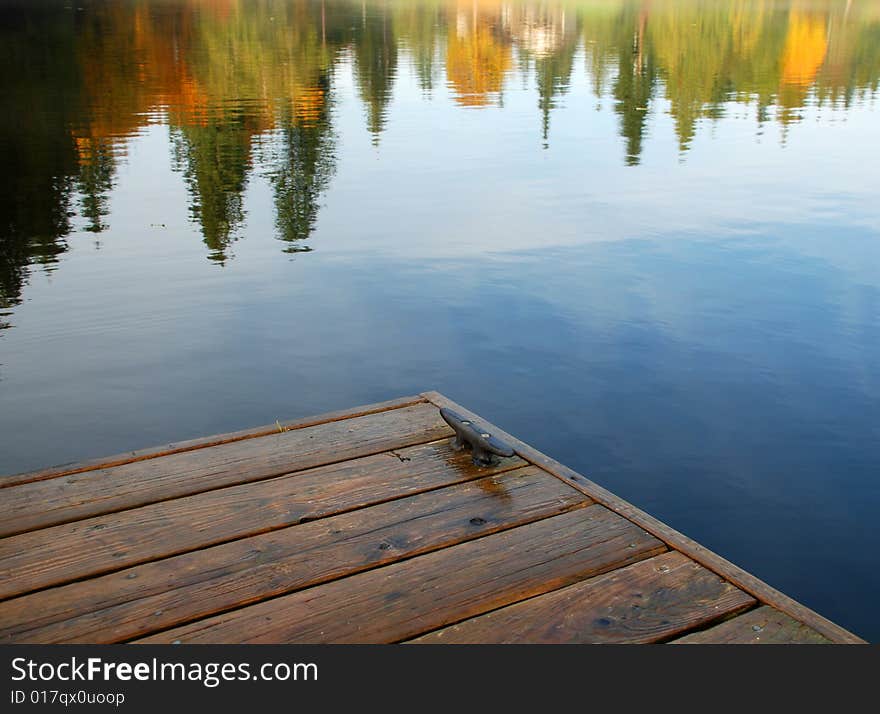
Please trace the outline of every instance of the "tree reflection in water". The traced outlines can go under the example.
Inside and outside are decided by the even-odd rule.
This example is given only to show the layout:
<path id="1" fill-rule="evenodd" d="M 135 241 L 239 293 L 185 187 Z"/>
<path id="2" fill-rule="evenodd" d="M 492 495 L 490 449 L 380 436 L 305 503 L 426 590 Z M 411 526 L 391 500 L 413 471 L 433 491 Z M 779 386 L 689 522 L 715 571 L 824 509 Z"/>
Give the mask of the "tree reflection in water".
<path id="1" fill-rule="evenodd" d="M 377 147 L 386 125 L 401 56 L 410 61 L 427 101 L 444 86 L 461 110 L 501 106 L 508 81 L 534 82 L 544 146 L 551 141 L 551 118 L 578 62 L 584 62 L 593 91 L 614 100 L 626 165 L 638 166 L 652 106 L 661 100 L 673 119 L 681 153 L 687 151 L 702 122 L 723 116 L 734 103 L 753 106 L 759 122 L 797 123 L 810 102 L 845 107 L 876 92 L 880 75 L 880 10 L 874 2 L 729 0 L 707 3 L 690 0 L 448 0 L 265 0 L 135 0 L 126 3 L 94 2 L 75 13 L 52 3 L 8 2 L 0 8 L 3 84 L 7 94 L 0 120 L 0 143 L 7 160 L 0 200 L 0 327 L 4 326 L 33 265 L 53 269 L 74 227 L 100 234 L 108 225 L 108 201 L 127 142 L 150 123 L 165 122 L 172 131 L 175 165 L 187 182 L 191 219 L 199 225 L 209 259 L 223 265 L 245 219 L 244 193 L 254 168 L 254 146 L 267 144 L 277 235 L 288 253 L 307 250 L 324 194 L 337 168 L 333 107 L 337 73 L 350 66 L 372 140 Z"/>

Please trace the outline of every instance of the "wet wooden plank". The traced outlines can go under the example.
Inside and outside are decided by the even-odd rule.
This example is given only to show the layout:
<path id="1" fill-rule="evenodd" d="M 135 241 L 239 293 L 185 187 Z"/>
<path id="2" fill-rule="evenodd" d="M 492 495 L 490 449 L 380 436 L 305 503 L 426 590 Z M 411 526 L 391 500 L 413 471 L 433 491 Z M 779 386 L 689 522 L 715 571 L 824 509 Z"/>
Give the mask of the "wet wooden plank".
<path id="1" fill-rule="evenodd" d="M 434 632 L 411 641 L 415 643 L 453 643 L 458 644 L 491 643 L 582 644 L 593 643 L 649 643 L 664 640 L 754 605 L 753 598 L 683 555 L 673 551 L 629 566 Z"/>
<path id="2" fill-rule="evenodd" d="M 230 443 L 126 464 L 119 466 L 43 480 L 3 489 L 3 507 L 0 511 L 0 536 L 7 536 L 241 483 L 256 481 L 287 473 L 426 442 L 451 435 L 452 431 L 440 417 L 437 409 L 428 403 L 411 406 Z"/>
<path id="3" fill-rule="evenodd" d="M 525 462 L 517 457 L 503 460 L 496 467 L 477 469 L 466 453 L 452 451 L 450 439 L 303 471 L 282 477 L 220 489 L 0 539 L 0 572 L 11 575 L 0 579 L 0 599 L 153 560 L 333 514 L 522 466 Z"/>
<path id="4" fill-rule="evenodd" d="M 491 425 L 493 434 L 509 443 L 522 458 L 545 469 L 599 503 L 643 528 L 673 549 L 678 550 L 705 567 L 721 576 L 762 602 L 768 604 L 802 622 L 834 642 L 839 643 L 864 643 L 864 640 L 779 591 L 746 571 L 578 473 L 563 465 L 496 426 Z M 431 391 L 421 395 L 438 407 L 446 407 L 488 425 L 485 419 L 437 392 Z"/>
<path id="5" fill-rule="evenodd" d="M 174 626 L 253 602 L 456 544 L 589 505 L 589 499 L 538 468 L 531 466 L 366 508 L 132 568 L 109 575 L 0 602 L 0 643 L 116 642 Z"/>
<path id="6" fill-rule="evenodd" d="M 138 641 L 143 642 L 364 642 L 391 642 L 407 639 L 443 626 L 654 555 L 666 549 L 660 541 L 599 505 L 584 508 L 381 568 L 373 570 L 161 633 Z"/>
<path id="7" fill-rule="evenodd" d="M 830 640 L 806 625 L 769 606 L 762 606 L 708 629 L 688 635 L 676 640 L 671 644 L 831 644 Z"/>
<path id="8" fill-rule="evenodd" d="M 0 489 L 25 483 L 53 478 L 60 476 L 115 466 L 218 445 L 231 442 L 274 434 L 280 430 L 287 431 L 381 412 L 426 402 L 423 397 L 417 395 L 398 398 L 382 402 L 350 408 L 294 420 L 290 420 L 238 431 L 204 437 L 77 462 L 58 465 L 43 469 L 11 475 L 0 475 Z"/>

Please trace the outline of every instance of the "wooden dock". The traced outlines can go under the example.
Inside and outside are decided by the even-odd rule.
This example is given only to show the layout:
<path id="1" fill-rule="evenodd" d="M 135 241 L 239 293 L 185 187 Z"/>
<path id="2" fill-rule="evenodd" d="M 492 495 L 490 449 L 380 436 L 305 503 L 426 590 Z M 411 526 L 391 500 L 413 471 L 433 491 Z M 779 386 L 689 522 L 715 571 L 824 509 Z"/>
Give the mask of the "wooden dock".
<path id="1" fill-rule="evenodd" d="M 854 643 L 862 640 L 588 480 L 434 392 L 309 419 L 126 454 L 82 464 L 0 478 L 0 642 L 303 643 L 307 642 L 528 643 Z M 451 408 L 512 446 L 516 454 L 481 468 L 472 463 L 470 451 L 453 449 L 453 433 L 437 407 Z"/>

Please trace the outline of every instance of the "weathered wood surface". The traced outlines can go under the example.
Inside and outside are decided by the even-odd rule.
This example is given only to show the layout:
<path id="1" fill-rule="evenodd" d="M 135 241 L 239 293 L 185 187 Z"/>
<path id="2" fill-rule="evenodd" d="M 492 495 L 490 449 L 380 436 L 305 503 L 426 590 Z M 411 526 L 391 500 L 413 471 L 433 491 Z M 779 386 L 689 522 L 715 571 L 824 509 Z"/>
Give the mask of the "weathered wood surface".
<path id="1" fill-rule="evenodd" d="M 501 429 L 493 425 L 493 434 L 509 443 L 518 455 L 528 461 L 545 469 L 599 503 L 640 526 L 668 545 L 671 549 L 678 550 L 750 594 L 758 600 L 774 607 L 805 623 L 833 642 L 840 643 L 864 643 L 863 639 L 798 602 L 722 557 L 624 500 L 582 475 L 563 465 Z M 439 393 L 431 391 L 423 393 L 424 397 L 437 406 L 450 408 L 466 416 L 486 422 L 479 416 Z"/>
<path id="2" fill-rule="evenodd" d="M 298 421 L 211 437 L 0 479 L 0 642 L 594 642 L 857 642 L 861 640 L 624 501 L 435 392 Z M 469 452 L 455 452 L 437 406 L 447 406 L 479 422 L 513 446 L 517 455 L 487 469 L 474 466 Z"/>
<path id="3" fill-rule="evenodd" d="M 395 642 L 527 598 L 532 597 L 661 552 L 665 547 L 655 538 L 601 506 L 594 505 L 389 566 L 322 585 L 146 638 L 142 642 L 216 643 L 220 642 L 271 643 L 358 643 Z"/>
<path id="4" fill-rule="evenodd" d="M 294 420 L 290 420 L 238 431 L 198 438 L 72 463 L 62 464 L 39 470 L 4 476 L 0 475 L 0 489 L 25 483 L 53 478 L 60 476 L 116 466 L 137 461 L 156 458 L 177 453 L 211 447 L 226 443 L 274 434 L 280 431 L 287 431 L 391 410 L 427 402 L 420 394 L 336 411 Z"/>
<path id="5" fill-rule="evenodd" d="M 672 644 L 829 644 L 829 640 L 808 626 L 769 606 L 762 606 L 751 611 L 708 629 L 688 635 L 673 641 Z"/>
<path id="6" fill-rule="evenodd" d="M 283 477 L 229 487 L 0 539 L 0 572 L 14 573 L 16 577 L 0 579 L 0 599 L 184 552 L 318 518 L 524 465 L 518 457 L 503 460 L 498 466 L 487 469 L 474 468 L 466 454 L 452 451 L 448 440 L 303 471 Z"/>
<path id="7" fill-rule="evenodd" d="M 60 643 L 65 642 L 116 642 L 258 601 L 552 516 L 590 504 L 588 498 L 537 468 L 531 466 L 366 508 L 132 568 L 123 571 L 0 602 L 0 642 Z"/>
<path id="8" fill-rule="evenodd" d="M 207 449 L 190 450 L 156 459 L 148 459 L 112 467 L 32 482 L 3 490 L 3 507 L 0 511 L 0 537 L 122 510 L 231 485 L 256 481 L 325 464 L 333 463 L 443 438 L 453 433 L 432 405 L 418 404 L 411 406 L 223 444 Z"/>
<path id="9" fill-rule="evenodd" d="M 542 643 L 546 644 L 599 643 L 648 643 L 661 641 L 744 609 L 756 603 L 753 598 L 680 553 L 670 552 L 655 557 L 529 600 L 524 601 L 415 639 L 414 643 Z"/>

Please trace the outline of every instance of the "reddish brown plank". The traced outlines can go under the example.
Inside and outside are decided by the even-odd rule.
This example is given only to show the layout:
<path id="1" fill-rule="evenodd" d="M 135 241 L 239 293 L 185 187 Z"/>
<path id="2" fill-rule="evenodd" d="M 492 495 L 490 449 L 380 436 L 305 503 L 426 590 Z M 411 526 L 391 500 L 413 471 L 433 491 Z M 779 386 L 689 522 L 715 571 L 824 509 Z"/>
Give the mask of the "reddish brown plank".
<path id="1" fill-rule="evenodd" d="M 831 644 L 829 640 L 808 626 L 769 606 L 762 606 L 705 630 L 685 636 L 672 642 L 672 644 Z"/>
<path id="2" fill-rule="evenodd" d="M 536 595 L 661 552 L 665 548 L 658 540 L 601 506 L 593 505 L 584 508 L 381 568 L 355 575 L 181 627 L 138 641 L 145 642 L 363 642 L 390 642 L 406 639 L 443 626 Z"/>
<path id="3" fill-rule="evenodd" d="M 475 467 L 466 453 L 453 451 L 449 439 L 322 467 L 256 483 L 238 485 L 0 539 L 0 572 L 11 575 L 0 579 L 0 599 L 149 561 L 317 518 L 510 469 L 525 465 L 521 458 L 506 459 L 486 470 Z"/>
<path id="4" fill-rule="evenodd" d="M 107 468 L 133 462 L 217 445 L 312 426 L 390 410 L 426 402 L 422 396 L 408 396 L 373 404 L 360 406 L 295 420 L 290 420 L 238 431 L 204 437 L 77 462 L 57 465 L 39 470 L 9 475 L 0 475 L 0 488 L 103 468 Z"/>
<path id="5" fill-rule="evenodd" d="M 442 420 L 437 409 L 428 403 L 411 406 L 230 443 L 126 464 L 120 466 L 33 482 L 3 490 L 3 505 L 0 511 L 0 537 L 16 534 L 236 484 L 256 481 L 287 473 L 404 447 L 449 436 L 453 432 Z"/>
<path id="6" fill-rule="evenodd" d="M 661 540 L 671 548 L 679 551 L 753 596 L 760 601 L 788 614 L 796 620 L 803 622 L 833 642 L 842 643 L 865 643 L 861 638 L 777 590 L 761 580 L 578 473 L 556 461 L 439 393 L 432 391 L 421 394 L 438 407 L 446 407 L 489 427 L 494 435 L 508 442 L 519 456 L 532 463 L 538 465 L 601 504 L 641 527 Z"/>
<path id="7" fill-rule="evenodd" d="M 754 605 L 753 598 L 678 552 L 672 551 L 629 566 L 431 633 L 411 641 L 415 643 L 521 643 L 549 644 L 648 643 L 663 640 Z"/>
<path id="8" fill-rule="evenodd" d="M 588 505 L 588 498 L 534 466 L 528 467 L 241 540 L 33 594 L 0 603 L 0 642 L 60 643 L 69 642 L 109 643 L 125 640 L 260 600 L 466 541 Z"/>

